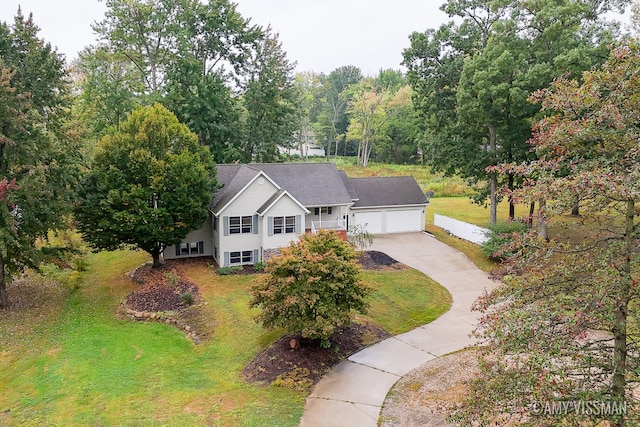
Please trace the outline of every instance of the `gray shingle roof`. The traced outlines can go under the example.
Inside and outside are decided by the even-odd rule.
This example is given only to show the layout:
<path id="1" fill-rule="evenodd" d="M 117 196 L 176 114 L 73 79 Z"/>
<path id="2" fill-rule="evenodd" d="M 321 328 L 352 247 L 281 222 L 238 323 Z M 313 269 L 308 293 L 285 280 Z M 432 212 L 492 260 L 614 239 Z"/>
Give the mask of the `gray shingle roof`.
<path id="1" fill-rule="evenodd" d="M 217 212 L 223 207 L 259 173 L 259 170 L 243 164 L 223 164 L 217 166 L 217 180 L 223 186 L 217 192 L 210 206 L 213 212 Z"/>
<path id="2" fill-rule="evenodd" d="M 352 201 L 354 201 L 358 199 L 358 195 L 355 190 L 352 184 L 345 171 L 341 170 L 338 171 L 343 182 L 350 196 Z"/>
<path id="3" fill-rule="evenodd" d="M 339 172 L 333 163 L 274 163 L 270 164 L 250 164 L 251 167 L 261 170 L 282 188 L 287 191 L 304 206 L 309 207 L 346 204 L 351 204 L 351 198 L 341 179 Z"/>
<path id="4" fill-rule="evenodd" d="M 305 207 L 340 205 L 351 204 L 353 189 L 350 184 L 346 185 L 342 176 L 333 163 L 275 163 L 271 164 L 222 164 L 217 166 L 217 179 L 223 186 L 216 194 L 210 208 L 215 212 L 219 211 L 224 206 L 261 171 L 262 171 L 279 186 L 288 192 Z"/>
<path id="5" fill-rule="evenodd" d="M 358 196 L 358 199 L 353 206 L 353 208 L 364 207 L 391 206 L 414 205 L 427 204 L 426 198 L 414 178 L 410 176 L 402 176 L 400 177 L 380 177 L 358 178 L 351 178 L 350 181 L 354 189 Z"/>

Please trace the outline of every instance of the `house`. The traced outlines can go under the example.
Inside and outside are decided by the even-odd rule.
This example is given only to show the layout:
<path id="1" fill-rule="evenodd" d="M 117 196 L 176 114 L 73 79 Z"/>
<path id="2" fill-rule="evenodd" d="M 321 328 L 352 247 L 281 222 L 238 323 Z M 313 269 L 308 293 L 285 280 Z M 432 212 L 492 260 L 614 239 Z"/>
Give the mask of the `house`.
<path id="1" fill-rule="evenodd" d="M 222 185 L 209 206 L 209 215 L 202 228 L 190 232 L 182 243 L 165 250 L 164 259 L 203 256 L 212 256 L 220 266 L 252 264 L 266 260 L 304 233 L 311 233 L 321 229 L 333 229 L 344 235 L 351 225 L 360 224 L 373 234 L 418 231 L 424 230 L 426 199 L 413 177 L 382 177 L 349 179 L 344 171 L 338 171 L 333 163 L 280 163 L 276 164 L 226 164 L 217 166 L 217 179 Z"/>

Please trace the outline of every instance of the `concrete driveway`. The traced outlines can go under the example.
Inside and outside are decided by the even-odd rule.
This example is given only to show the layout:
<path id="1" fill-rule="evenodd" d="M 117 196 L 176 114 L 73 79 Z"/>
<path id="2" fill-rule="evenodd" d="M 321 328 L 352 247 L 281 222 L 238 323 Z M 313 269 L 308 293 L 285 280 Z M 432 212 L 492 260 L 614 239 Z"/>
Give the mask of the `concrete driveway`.
<path id="1" fill-rule="evenodd" d="M 371 250 L 381 251 L 401 262 L 424 273 L 449 290 L 453 300 L 451 309 L 433 322 L 403 334 L 392 337 L 357 353 L 342 362 L 320 380 L 308 397 L 300 427 L 344 427 L 377 427 L 380 411 L 389 390 L 403 375 L 432 359 L 463 348 L 474 343 L 469 335 L 477 321 L 477 314 L 470 311 L 471 305 L 484 290 L 496 285 L 463 254 L 424 233 L 408 233 L 376 236 Z"/>

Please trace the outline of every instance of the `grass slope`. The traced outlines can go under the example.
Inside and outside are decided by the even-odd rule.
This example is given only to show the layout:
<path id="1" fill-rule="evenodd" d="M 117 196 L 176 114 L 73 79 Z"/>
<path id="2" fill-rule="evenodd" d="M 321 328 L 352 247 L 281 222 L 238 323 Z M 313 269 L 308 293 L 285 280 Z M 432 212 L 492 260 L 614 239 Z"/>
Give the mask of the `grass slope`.
<path id="1" fill-rule="evenodd" d="M 252 320 L 255 311 L 248 309 L 250 276 L 218 276 L 205 266 L 190 266 L 189 275 L 199 286 L 205 303 L 200 309 L 200 321 L 208 323 L 213 331 L 210 338 L 197 347 L 179 331 L 167 325 L 119 320 L 115 313 L 124 296 L 136 287 L 125 273 L 147 260 L 145 254 L 121 251 L 89 255 L 89 270 L 81 275 L 79 290 L 61 294 L 51 303 L 56 305 L 39 317 L 35 311 L 0 316 L 0 337 L 4 338 L 0 352 L 0 425 L 15 426 L 70 425 L 192 426 L 203 425 L 239 426 L 295 426 L 300 420 L 306 397 L 304 392 L 271 386 L 261 387 L 246 383 L 241 376 L 241 369 L 258 353 L 281 335 L 281 331 L 265 331 Z M 422 274 L 411 269 L 385 272 L 367 272 L 364 277 L 377 288 L 368 320 L 379 323 L 395 334 L 433 319 L 450 307 L 450 296 L 446 291 Z"/>

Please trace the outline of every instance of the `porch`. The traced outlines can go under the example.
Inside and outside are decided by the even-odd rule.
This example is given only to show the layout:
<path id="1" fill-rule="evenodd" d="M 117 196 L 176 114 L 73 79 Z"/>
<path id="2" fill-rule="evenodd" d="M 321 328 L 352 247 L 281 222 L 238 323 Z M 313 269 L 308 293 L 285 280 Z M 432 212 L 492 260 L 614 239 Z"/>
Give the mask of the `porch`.
<path id="1" fill-rule="evenodd" d="M 323 229 L 339 231 L 347 231 L 346 219 L 338 219 L 336 220 L 327 220 L 311 221 L 311 232 L 315 234 L 318 230 Z"/>

